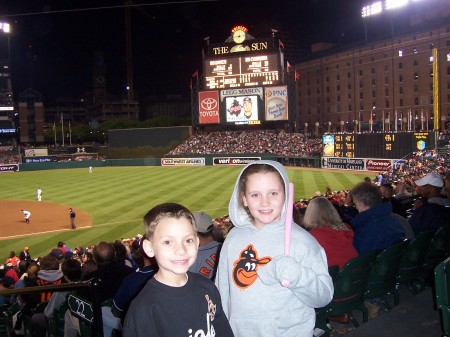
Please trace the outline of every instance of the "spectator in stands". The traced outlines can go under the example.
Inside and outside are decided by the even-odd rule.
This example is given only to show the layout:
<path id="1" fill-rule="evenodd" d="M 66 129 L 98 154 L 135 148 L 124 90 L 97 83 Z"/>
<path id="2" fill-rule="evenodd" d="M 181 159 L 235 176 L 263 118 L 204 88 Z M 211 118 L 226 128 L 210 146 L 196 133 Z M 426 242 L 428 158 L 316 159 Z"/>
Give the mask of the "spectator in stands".
<path id="1" fill-rule="evenodd" d="M 422 205 L 416 208 L 409 219 L 409 222 L 413 230 L 416 235 L 424 231 L 432 229 L 436 229 L 450 222 L 450 200 L 441 196 L 441 191 L 444 186 L 443 178 L 438 173 L 428 173 L 422 178 L 415 181 L 417 187 L 420 194 L 424 199 Z"/>
<path id="2" fill-rule="evenodd" d="M 100 285 L 98 289 L 98 298 L 100 303 L 115 297 L 116 293 L 124 279 L 130 274 L 134 273 L 134 269 L 122 263 L 117 262 L 113 243 L 108 243 L 103 241 L 94 246 L 93 253 L 94 260 L 97 265 L 97 269 L 83 276 L 83 280 L 88 280 L 92 278 L 98 278 L 100 281 Z M 113 329 L 118 329 L 120 325 L 120 320 L 113 316 L 109 307 L 102 307 L 103 326 L 105 336 L 109 336 Z M 79 294 L 85 298 L 89 298 L 89 294 L 84 291 Z"/>
<path id="3" fill-rule="evenodd" d="M 11 251 L 8 260 L 7 258 L 5 264 L 11 263 L 10 264 L 14 267 L 16 267 L 20 261 L 20 259 L 16 254 L 14 251 Z"/>
<path id="4" fill-rule="evenodd" d="M 399 182 L 396 186 L 394 190 L 395 194 L 395 198 L 400 200 L 402 199 L 409 198 L 413 195 L 412 194 L 408 189 L 408 184 L 407 186 L 406 182 Z"/>
<path id="5" fill-rule="evenodd" d="M 350 192 L 350 194 L 359 213 L 351 222 L 355 232 L 354 244 L 360 256 L 378 250 L 382 250 L 404 238 L 405 234 L 403 229 L 399 221 L 392 213 L 392 207 L 390 203 L 382 203 L 382 196 L 377 186 L 370 183 L 363 182 L 356 185 Z"/>
<path id="6" fill-rule="evenodd" d="M 46 323 L 46 318 L 52 318 L 54 314 L 55 309 L 58 309 L 66 300 L 68 292 L 60 291 L 62 292 L 54 292 L 51 297 L 43 313 L 35 313 L 32 317 L 32 321 L 34 329 L 35 336 L 40 337 L 45 337 L 46 335 L 47 324 Z M 64 278 L 66 282 L 75 282 L 80 280 L 81 276 L 81 263 L 74 259 L 67 259 L 62 262 L 61 266 L 61 270 Z M 66 337 L 76 337 L 76 332 L 71 334 L 69 331 Z"/>
<path id="7" fill-rule="evenodd" d="M 98 293 L 100 302 L 114 298 L 116 292 L 124 278 L 135 271 L 132 268 L 116 262 L 115 258 L 116 258 L 115 252 L 113 244 L 102 241 L 95 246 L 93 252 L 93 258 L 97 266 L 97 269 L 89 273 L 83 277 L 83 280 L 88 280 L 95 277 L 101 280 L 101 285 Z"/>
<path id="8" fill-rule="evenodd" d="M 156 261 L 146 255 L 142 248 L 142 241 L 141 241 L 138 249 L 133 256 L 133 260 L 139 263 L 141 266 L 136 272 L 129 275 L 124 279 L 116 293 L 111 310 L 114 316 L 124 319 L 132 300 L 133 300 L 142 289 L 150 278 L 155 274 L 158 269 Z"/>
<path id="9" fill-rule="evenodd" d="M 338 265 L 340 269 L 351 259 L 359 255 L 353 244 L 354 235 L 353 230 L 349 225 L 344 223 L 335 208 L 328 199 L 322 197 L 312 198 L 307 207 L 304 218 L 304 225 L 306 229 L 310 229 L 310 234 L 315 237 L 318 242 L 324 249 L 327 256 L 328 266 Z"/>
<path id="10" fill-rule="evenodd" d="M 31 262 L 31 256 L 29 251 L 29 247 L 27 246 L 25 246 L 23 250 L 20 254 L 19 257 L 21 261 L 24 261 Z"/>
<path id="11" fill-rule="evenodd" d="M 95 261 L 94 262 L 93 254 L 89 252 L 85 252 L 84 254 L 84 258 L 82 260 L 82 276 L 83 278 L 87 275 L 96 270 L 97 270 L 97 265 Z"/>
<path id="12" fill-rule="evenodd" d="M 7 263 L 5 266 L 5 277 L 10 277 L 13 281 L 13 283 L 16 283 L 19 279 L 18 272 L 17 274 L 18 267 L 12 267 L 14 266 L 10 263 Z"/>
<path id="13" fill-rule="evenodd" d="M 205 212 L 200 211 L 193 213 L 197 230 L 197 234 L 199 238 L 199 247 L 196 261 L 188 270 L 192 272 L 198 273 L 214 281 L 220 252 L 221 244 L 213 239 L 213 233 L 212 235 L 213 225 L 212 218 Z"/>
<path id="14" fill-rule="evenodd" d="M 115 259 L 118 264 L 123 264 L 127 266 L 132 268 L 132 263 L 128 256 L 127 248 L 126 247 L 120 240 L 117 240 L 113 243 L 116 254 L 116 255 Z"/>
<path id="15" fill-rule="evenodd" d="M 39 262 L 40 266 L 40 269 L 37 274 L 37 277 L 25 279 L 25 287 L 39 286 L 46 285 L 54 285 L 61 284 L 65 281 L 63 276 L 60 270 L 60 266 L 59 262 L 57 258 L 51 254 L 49 254 L 41 258 Z M 46 291 L 41 293 L 22 294 L 18 297 L 30 308 L 34 308 L 38 304 L 50 300 L 52 293 L 51 291 Z"/>
<path id="16" fill-rule="evenodd" d="M 398 199 L 394 198 L 394 190 L 391 184 L 384 184 L 380 186 L 380 191 L 382 195 L 383 199 L 382 198 L 383 202 L 390 202 L 392 206 L 392 211 L 397 214 L 398 214 L 403 217 L 406 218 L 406 209 L 405 207 Z"/>

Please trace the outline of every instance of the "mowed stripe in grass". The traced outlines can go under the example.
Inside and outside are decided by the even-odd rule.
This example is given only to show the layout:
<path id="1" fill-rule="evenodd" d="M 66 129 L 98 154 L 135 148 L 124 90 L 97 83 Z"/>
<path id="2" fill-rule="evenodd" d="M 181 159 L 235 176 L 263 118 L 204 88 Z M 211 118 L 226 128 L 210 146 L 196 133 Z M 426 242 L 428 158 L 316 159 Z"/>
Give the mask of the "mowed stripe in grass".
<path id="1" fill-rule="evenodd" d="M 11 250 L 20 251 L 24 245 L 30 246 L 33 257 L 43 256 L 61 240 L 72 247 L 94 244 L 102 240 L 109 241 L 133 236 L 143 232 L 142 218 L 150 208 L 161 202 L 179 202 L 193 211 L 202 210 L 207 211 L 213 217 L 222 216 L 228 213 L 228 203 L 237 177 L 242 168 L 238 166 L 216 167 L 202 167 L 116 167 L 94 168 L 94 172 L 89 174 L 87 169 L 72 169 L 9 173 L 0 174 L 0 199 L 19 200 L 35 200 L 36 196 L 35 190 L 39 185 L 43 190 L 43 200 L 62 204 L 82 209 L 93 216 L 93 228 L 89 229 L 37 235 L 21 238 L 2 240 L 2 248 L 0 252 L 0 258 L 6 259 Z M 324 192 L 327 185 L 333 190 L 349 188 L 362 181 L 364 173 L 358 173 L 288 168 L 289 177 L 295 186 L 295 200 L 311 197 L 316 191 Z M 68 218 L 60 220 L 68 222 Z"/>

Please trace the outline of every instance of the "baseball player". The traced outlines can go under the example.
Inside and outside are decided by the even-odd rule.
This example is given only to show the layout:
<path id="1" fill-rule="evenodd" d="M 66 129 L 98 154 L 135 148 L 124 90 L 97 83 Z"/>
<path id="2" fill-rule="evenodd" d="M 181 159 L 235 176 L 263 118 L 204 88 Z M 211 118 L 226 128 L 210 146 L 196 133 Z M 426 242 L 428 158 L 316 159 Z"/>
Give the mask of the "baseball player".
<path id="1" fill-rule="evenodd" d="M 37 200 L 39 203 L 42 199 L 42 190 L 39 186 L 36 191 L 37 196 Z"/>
<path id="2" fill-rule="evenodd" d="M 22 210 L 20 211 L 24 214 L 24 218 L 27 224 L 28 222 L 29 224 L 30 220 L 31 212 L 30 212 L 26 210 Z"/>

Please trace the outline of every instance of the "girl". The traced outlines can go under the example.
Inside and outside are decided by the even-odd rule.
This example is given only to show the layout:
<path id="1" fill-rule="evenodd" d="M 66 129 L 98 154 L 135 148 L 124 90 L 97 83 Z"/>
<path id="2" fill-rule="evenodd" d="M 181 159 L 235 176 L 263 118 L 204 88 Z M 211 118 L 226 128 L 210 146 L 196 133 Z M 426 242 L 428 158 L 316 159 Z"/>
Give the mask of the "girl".
<path id="1" fill-rule="evenodd" d="M 288 336 L 312 336 L 315 323 L 315 308 L 323 307 L 331 301 L 333 294 L 333 285 L 328 270 L 325 252 L 313 237 L 299 226 L 293 224 L 291 238 L 292 243 L 290 256 L 284 256 L 284 225 L 287 207 L 288 176 L 283 166 L 276 161 L 255 161 L 246 166 L 238 178 L 229 205 L 229 214 L 235 228 L 230 231 L 222 247 L 216 281 L 221 295 L 224 310 L 229 320 L 235 336 L 257 336 L 261 337 Z M 288 288 L 281 285 L 282 281 L 288 281 Z"/>

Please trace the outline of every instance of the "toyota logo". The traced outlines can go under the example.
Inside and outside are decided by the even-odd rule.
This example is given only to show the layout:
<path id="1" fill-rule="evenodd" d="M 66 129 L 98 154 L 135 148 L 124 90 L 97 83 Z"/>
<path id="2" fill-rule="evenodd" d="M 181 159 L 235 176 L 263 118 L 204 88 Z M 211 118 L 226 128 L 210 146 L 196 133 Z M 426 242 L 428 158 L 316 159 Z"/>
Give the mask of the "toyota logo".
<path id="1" fill-rule="evenodd" d="M 212 98 L 206 98 L 202 100 L 200 104 L 202 108 L 202 109 L 207 110 L 212 110 L 217 108 L 217 100 Z"/>

